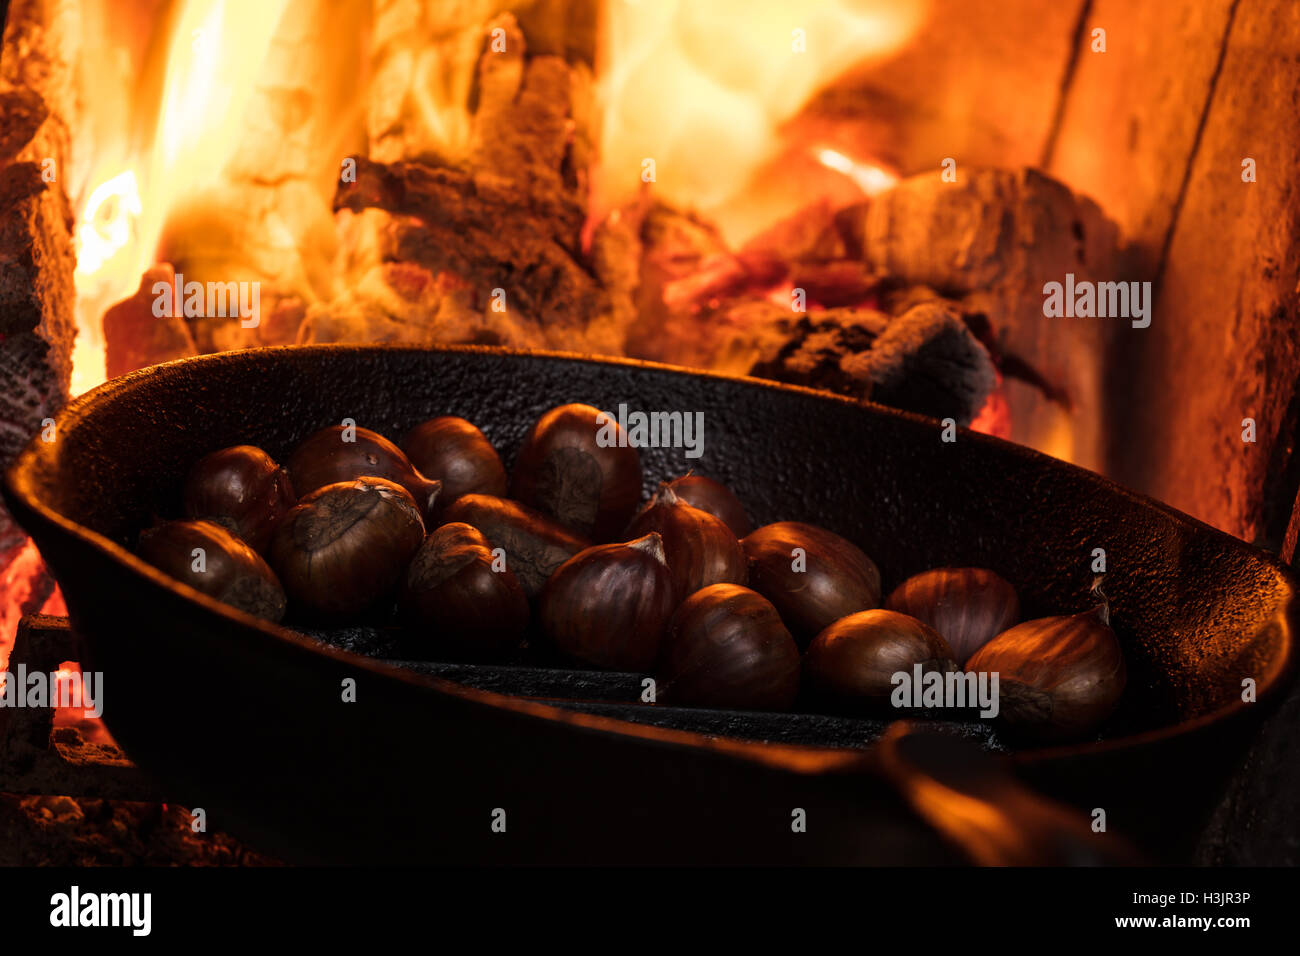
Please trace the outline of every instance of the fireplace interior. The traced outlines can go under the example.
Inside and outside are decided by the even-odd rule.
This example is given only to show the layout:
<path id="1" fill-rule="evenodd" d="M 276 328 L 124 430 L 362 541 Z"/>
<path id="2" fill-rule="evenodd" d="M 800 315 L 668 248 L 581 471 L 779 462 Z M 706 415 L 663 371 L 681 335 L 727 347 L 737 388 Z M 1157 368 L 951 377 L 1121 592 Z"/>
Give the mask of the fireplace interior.
<path id="1" fill-rule="evenodd" d="M 237 348 L 335 343 L 476 344 L 630 357 L 809 386 L 968 426 L 1100 473 L 1290 562 L 1296 545 L 1300 480 L 1300 200 L 1293 175 L 1300 166 L 1300 10 L 1283 0 L 817 0 L 810 2 L 647 0 L 13 0 L 5 5 L 0 71 L 0 465 L 50 429 L 62 405 L 105 381 L 160 362 Z M 1278 841 L 1271 825 L 1300 809 L 1300 777 L 1272 767 L 1300 716 L 1294 698 L 1270 718 L 1195 849 L 1198 862 L 1295 862 L 1297 839 Z M 64 615 L 59 589 L 27 536 L 0 507 L 0 671 L 25 615 Z M 63 714 L 54 731 L 112 750 L 106 731 Z M 181 797 L 99 783 L 72 795 L 158 801 Z M 26 773 L 24 786 L 52 799 L 77 785 Z M 1090 284 L 1125 307 L 1107 316 L 1100 291 L 1089 312 L 1072 291 Z M 1287 797 L 1267 806 L 1259 769 L 1267 766 Z M 39 617 L 27 632 L 58 635 L 60 625 Z M 1058 314 L 1048 305 L 1053 282 L 1069 302 Z M 256 861 L 236 846 L 218 861 Z M 75 641 L 55 664 L 76 667 Z"/>

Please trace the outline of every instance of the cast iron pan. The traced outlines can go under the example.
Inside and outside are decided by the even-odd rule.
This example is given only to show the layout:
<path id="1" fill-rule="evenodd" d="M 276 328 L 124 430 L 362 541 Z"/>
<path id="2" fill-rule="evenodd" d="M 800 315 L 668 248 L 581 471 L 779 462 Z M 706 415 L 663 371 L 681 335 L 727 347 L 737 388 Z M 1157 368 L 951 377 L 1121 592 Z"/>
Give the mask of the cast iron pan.
<path id="1" fill-rule="evenodd" d="M 946 444 L 933 420 L 802 389 L 647 364 L 489 349 L 322 346 L 231 352 L 174 362 L 117 379 L 70 404 L 57 419 L 57 441 L 31 443 L 6 477 L 4 498 L 56 573 L 85 650 L 83 665 L 105 673 L 105 721 L 127 753 L 224 828 L 294 860 L 729 862 L 1003 862 L 1042 859 L 1046 843 L 1071 844 L 1048 858 L 1097 861 L 1073 825 L 1056 825 L 1059 807 L 1027 796 L 1022 783 L 1088 813 L 1105 809 L 1108 826 L 1137 840 L 1151 856 L 1178 860 L 1243 745 L 1250 721 L 1278 695 L 1295 668 L 1296 578 L 1271 556 L 1092 474 L 1011 444 L 965 431 Z M 1087 608 L 1092 548 L 1106 548 L 1113 623 L 1124 645 L 1130 676 L 1123 706 L 1098 739 L 1069 747 L 972 756 L 970 740 L 1000 750 L 998 738 L 975 724 L 961 737 L 917 737 L 883 724 L 655 708 L 632 703 L 557 706 L 398 669 L 252 619 L 171 580 L 132 556 L 127 547 L 155 515 L 178 515 L 177 492 L 188 466 L 210 450 L 238 443 L 259 444 L 280 460 L 307 433 L 347 417 L 394 437 L 435 414 L 459 414 L 479 424 L 509 461 L 528 427 L 545 408 L 567 401 L 705 413 L 705 456 L 689 461 L 679 449 L 643 449 L 647 493 L 658 480 L 694 468 L 732 486 L 759 524 L 784 518 L 821 523 L 858 542 L 881 566 L 887 587 L 928 566 L 965 564 L 992 567 L 1018 586 L 1027 617 Z M 1019 835 L 1004 827 L 1004 851 L 972 852 L 966 825 L 943 817 L 944 791 L 980 801 L 1025 828 Z M 341 703 L 342 681 L 357 680 L 357 702 Z M 1257 683 L 1258 704 L 1240 700 L 1246 677 Z M 797 809 L 805 812 L 806 833 L 791 827 Z"/>

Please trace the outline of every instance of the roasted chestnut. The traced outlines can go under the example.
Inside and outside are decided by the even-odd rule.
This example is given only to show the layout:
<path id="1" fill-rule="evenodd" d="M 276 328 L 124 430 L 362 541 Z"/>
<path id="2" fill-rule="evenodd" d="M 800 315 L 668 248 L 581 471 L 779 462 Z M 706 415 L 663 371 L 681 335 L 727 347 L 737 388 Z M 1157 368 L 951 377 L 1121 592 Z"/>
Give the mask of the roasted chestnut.
<path id="1" fill-rule="evenodd" d="M 881 595 L 880 573 L 873 561 L 859 548 L 841 536 L 817 526 L 796 522 L 779 522 L 758 528 L 741 541 L 749 564 L 749 585 L 773 603 L 801 647 L 805 647 L 820 631 L 833 622 L 850 614 L 878 607 Z"/>
<path id="2" fill-rule="evenodd" d="M 314 619 L 342 621 L 354 619 L 376 608 L 395 593 L 410 561 L 425 537 L 420 511 L 406 488 L 383 478 L 367 477 L 327 485 L 306 495 L 282 520 L 272 540 L 271 560 L 295 609 Z"/>
<path id="3" fill-rule="evenodd" d="M 855 711 L 871 710 L 884 711 L 892 704 L 891 697 L 898 685 L 894 675 L 905 674 L 908 680 L 930 672 L 948 673 L 958 670 L 953 651 L 938 632 L 915 618 L 886 609 L 873 609 L 852 614 L 834 622 L 817 635 L 808 648 L 803 664 L 804 683 L 812 697 L 836 710 Z"/>
<path id="4" fill-rule="evenodd" d="M 720 583 L 698 590 L 680 605 L 673 617 L 660 658 L 660 700 L 667 703 L 736 709 L 783 710 L 791 707 L 799 690 L 800 658 L 798 647 L 772 604 L 756 592 L 742 586 Z"/>
<path id="5" fill-rule="evenodd" d="M 1042 618 L 1025 622 L 1001 633 L 974 654 L 965 665 L 968 672 L 999 674 L 1000 719 L 1012 730 L 1034 740 L 1051 741 L 1077 739 L 1094 733 L 1117 706 L 1126 683 L 1126 665 L 1117 637 L 1109 625 L 1109 606 L 1103 601 L 1098 607 L 1080 614 Z"/>
<path id="6" fill-rule="evenodd" d="M 546 584 L 538 607 L 544 634 L 560 652 L 571 658 L 604 668 L 643 671 L 654 665 L 665 629 L 676 605 L 673 586 L 660 537 L 652 533 L 629 542 L 594 546 L 578 553 L 559 567 Z"/>
<path id="7" fill-rule="evenodd" d="M 324 486 L 365 477 L 383 478 L 403 486 L 410 494 L 420 511 L 421 517 L 428 517 L 432 512 L 441 490 L 441 483 L 419 473 L 400 449 L 385 437 L 371 430 L 353 425 L 327 427 L 312 434 L 293 451 L 288 464 L 289 475 L 295 491 L 300 498 Z"/>
<path id="8" fill-rule="evenodd" d="M 750 533 L 752 525 L 741 502 L 728 487 L 714 480 L 701 475 L 689 474 L 668 483 L 676 495 L 690 505 L 713 515 L 723 521 L 738 539 Z"/>
<path id="9" fill-rule="evenodd" d="M 662 485 L 655 497 L 634 519 L 628 530 L 629 537 L 637 537 L 656 531 L 661 537 L 679 599 L 683 599 L 703 587 L 717 583 L 744 584 L 747 574 L 747 565 L 744 553 L 736 537 L 722 520 L 707 512 L 693 507 L 677 496 L 670 485 Z"/>
<path id="10" fill-rule="evenodd" d="M 550 576 L 559 566 L 582 550 L 590 546 L 589 542 L 541 514 L 514 501 L 485 495 L 472 494 L 462 496 L 443 512 L 442 521 L 467 523 L 481 532 L 494 548 L 502 548 L 506 554 L 507 566 L 515 574 L 529 599 L 537 597 Z"/>
<path id="11" fill-rule="evenodd" d="M 187 518 L 213 520 L 245 541 L 257 551 L 265 552 L 277 523 L 297 501 L 287 475 L 262 449 L 249 445 L 239 445 L 212 452 L 198 461 L 189 473 L 183 491 L 183 507 Z"/>
<path id="12" fill-rule="evenodd" d="M 419 630 L 435 652 L 446 652 L 456 657 L 476 659 L 497 657 L 519 646 L 529 618 L 528 601 L 515 575 L 495 556 L 487 539 L 476 529 L 465 523 L 447 523 L 428 534 L 406 572 L 399 602 L 404 619 Z"/>
<path id="13" fill-rule="evenodd" d="M 605 542 L 625 528 L 641 496 L 642 475 L 638 452 L 628 445 L 626 433 L 615 418 L 587 404 L 567 404 L 549 410 L 533 425 L 520 450 L 512 475 L 511 496 L 582 536 Z"/>
<path id="14" fill-rule="evenodd" d="M 140 533 L 137 551 L 143 559 L 178 580 L 210 596 L 257 617 L 273 622 L 281 621 L 286 608 L 286 597 L 279 581 L 265 561 L 246 543 L 215 522 L 204 520 L 169 521 Z"/>
<path id="15" fill-rule="evenodd" d="M 991 570 L 969 567 L 936 568 L 913 576 L 894 589 L 885 602 L 885 607 L 916 618 L 934 629 L 946 640 L 958 663 L 963 663 L 983 645 L 1018 621 L 1020 610 L 1017 592 L 1005 579 Z"/>
<path id="16" fill-rule="evenodd" d="M 503 497 L 507 494 L 507 478 L 505 469 L 497 453 L 482 431 L 465 419 L 452 416 L 443 416 L 424 422 L 411 430 L 402 442 L 402 449 L 414 467 L 426 478 L 439 480 L 443 485 L 438 499 L 438 509 L 444 509 L 462 495 L 475 493 Z"/>

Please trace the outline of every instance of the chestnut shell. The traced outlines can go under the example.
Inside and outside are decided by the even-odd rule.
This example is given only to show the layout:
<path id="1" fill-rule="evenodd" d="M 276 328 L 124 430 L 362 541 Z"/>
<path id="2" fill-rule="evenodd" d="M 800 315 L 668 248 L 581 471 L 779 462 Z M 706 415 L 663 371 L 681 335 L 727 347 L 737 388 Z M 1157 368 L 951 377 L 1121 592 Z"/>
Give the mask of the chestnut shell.
<path id="1" fill-rule="evenodd" d="M 277 577 L 263 559 L 245 542 L 220 525 L 208 520 L 185 520 L 168 522 L 140 532 L 137 551 L 143 559 L 172 577 L 210 596 L 255 616 L 276 623 L 283 618 L 286 607 L 286 596 Z M 194 548 L 204 551 L 204 571 L 194 570 Z"/>
<path id="2" fill-rule="evenodd" d="M 507 565 L 516 576 L 529 599 L 537 597 L 549 578 L 559 566 L 590 545 L 588 541 L 541 514 L 515 501 L 485 495 L 472 494 L 461 497 L 441 514 L 445 522 L 461 522 L 471 525 L 483 534 L 494 548 L 503 548 L 507 556 Z"/>
<path id="3" fill-rule="evenodd" d="M 804 683 L 810 696 L 836 710 L 849 711 L 888 711 L 896 685 L 892 678 L 895 673 L 913 674 L 915 665 L 920 665 L 922 674 L 933 672 L 946 673 L 958 670 L 952 650 L 940 634 L 916 618 L 890 610 L 872 609 L 852 614 L 834 622 L 817 635 L 808 648 L 803 663 Z"/>
<path id="4" fill-rule="evenodd" d="M 800 522 L 778 522 L 758 528 L 741 541 L 749 566 L 749 586 L 771 601 L 800 645 L 804 648 L 826 626 L 847 615 L 877 607 L 881 597 L 881 582 L 879 570 L 872 560 L 852 542 L 824 528 Z M 794 570 L 794 548 L 802 548 L 806 556 L 804 570 Z"/>
<path id="5" fill-rule="evenodd" d="M 194 520 L 206 519 L 218 523 L 246 542 L 258 552 L 265 552 L 277 524 L 297 501 L 287 473 L 263 450 L 251 445 L 239 445 L 218 450 L 201 458 L 189 472 L 183 491 L 183 509 L 187 518 Z"/>
<path id="6" fill-rule="evenodd" d="M 592 546 L 565 562 L 551 577 L 541 595 L 539 615 L 546 637 L 565 656 L 604 668 L 643 671 L 653 667 L 665 631 L 676 604 L 672 582 L 659 536 L 651 533 L 634 541 Z"/>
<path id="7" fill-rule="evenodd" d="M 603 431 L 613 434 L 614 442 L 627 436 L 614 418 L 589 405 L 574 403 L 551 408 L 534 423 L 519 452 L 512 475 L 511 496 L 579 534 L 596 541 L 607 541 L 625 528 L 641 497 L 642 473 L 637 449 L 612 443 L 602 446 L 598 440 Z"/>
<path id="8" fill-rule="evenodd" d="M 396 591 L 409 563 L 424 539 L 424 527 L 419 510 L 406 488 L 382 478 L 368 477 L 327 485 L 306 495 L 281 523 L 271 543 L 272 562 L 295 609 L 314 620 L 347 622 L 378 608 Z"/>
<path id="9" fill-rule="evenodd" d="M 660 698 L 663 702 L 722 708 L 766 710 L 788 710 L 798 695 L 800 676 L 800 651 L 773 605 L 756 592 L 738 585 L 721 583 L 698 590 L 683 602 L 674 614 L 660 657 Z"/>
<path id="10" fill-rule="evenodd" d="M 971 567 L 946 567 L 929 570 L 910 577 L 893 590 L 884 604 L 887 608 L 912 616 L 938 631 L 952 649 L 959 663 L 963 663 L 981 647 L 1019 620 L 1020 608 L 1018 596 L 1013 586 L 993 570 Z"/>
<path id="11" fill-rule="evenodd" d="M 399 484 L 407 490 L 424 518 L 430 514 L 440 494 L 441 483 L 421 475 L 400 449 L 381 434 L 359 426 L 348 426 L 355 431 L 354 441 L 344 441 L 345 426 L 337 425 L 321 429 L 304 439 L 294 450 L 289 460 L 288 469 L 294 489 L 300 498 L 324 486 L 365 477 L 381 478 Z"/>
<path id="12" fill-rule="evenodd" d="M 732 531 L 722 520 L 707 512 L 692 506 L 677 496 L 670 486 L 664 484 L 654 499 L 633 520 L 627 532 L 629 537 L 638 537 L 654 531 L 661 536 L 667 560 L 679 601 L 702 588 L 717 583 L 745 584 L 748 568 L 744 552 Z"/>
<path id="13" fill-rule="evenodd" d="M 1117 636 L 1109 626 L 1107 605 L 1079 614 L 1036 619 L 1019 624 L 998 635 L 969 659 L 966 671 L 999 673 L 1000 721 L 1014 732 L 1037 741 L 1058 741 L 1079 739 L 1097 731 L 1118 705 L 1126 685 L 1127 667 Z"/>
<path id="14" fill-rule="evenodd" d="M 500 497 L 507 495 L 508 484 L 506 471 L 498 454 L 482 431 L 466 419 L 453 416 L 441 416 L 417 425 L 405 436 L 401 447 L 414 467 L 427 478 L 439 480 L 443 484 L 436 507 L 443 509 L 465 494 L 484 494 Z"/>
<path id="15" fill-rule="evenodd" d="M 751 532 L 752 525 L 739 498 L 725 485 L 713 479 L 698 474 L 688 474 L 672 481 L 668 485 L 677 496 L 693 507 L 708 512 L 723 521 L 739 540 Z"/>
<path id="16" fill-rule="evenodd" d="M 495 558 L 488 540 L 476 529 L 464 523 L 446 523 L 430 533 L 416 553 L 404 577 L 399 603 L 404 618 L 433 650 L 464 659 L 496 658 L 520 646 L 529 617 L 528 600 L 515 575 L 507 568 L 494 570 Z"/>

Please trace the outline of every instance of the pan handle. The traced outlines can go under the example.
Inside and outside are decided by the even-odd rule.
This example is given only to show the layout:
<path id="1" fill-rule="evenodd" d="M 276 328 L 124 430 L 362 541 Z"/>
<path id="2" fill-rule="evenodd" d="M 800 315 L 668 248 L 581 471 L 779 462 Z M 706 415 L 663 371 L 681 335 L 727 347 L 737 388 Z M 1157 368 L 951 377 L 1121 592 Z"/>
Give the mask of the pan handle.
<path id="1" fill-rule="evenodd" d="M 1041 797 L 1019 783 L 1003 765 L 970 740 L 951 734 L 922 729 L 904 720 L 891 725 L 878 743 L 877 751 L 885 777 L 896 787 L 914 811 L 977 864 L 988 866 L 1092 866 L 1136 865 L 1143 861 L 1127 843 L 1107 833 L 1095 833 L 1079 811 Z"/>

